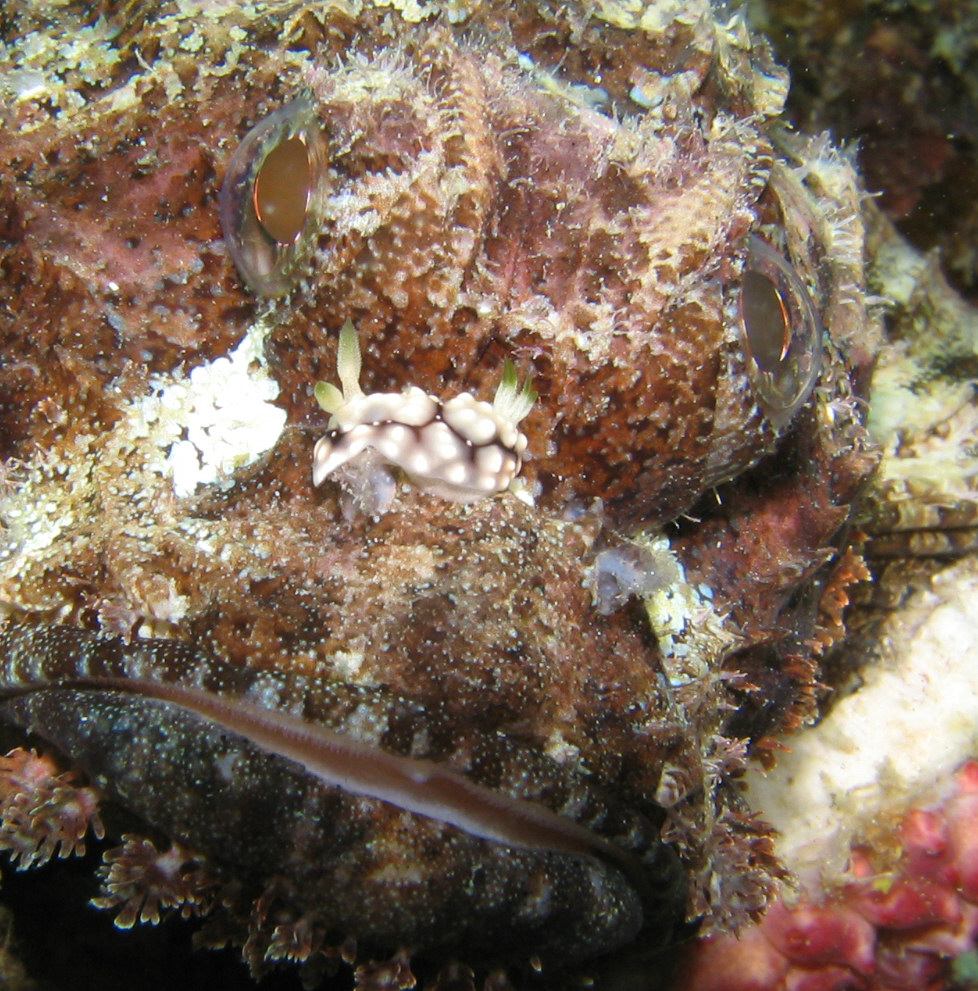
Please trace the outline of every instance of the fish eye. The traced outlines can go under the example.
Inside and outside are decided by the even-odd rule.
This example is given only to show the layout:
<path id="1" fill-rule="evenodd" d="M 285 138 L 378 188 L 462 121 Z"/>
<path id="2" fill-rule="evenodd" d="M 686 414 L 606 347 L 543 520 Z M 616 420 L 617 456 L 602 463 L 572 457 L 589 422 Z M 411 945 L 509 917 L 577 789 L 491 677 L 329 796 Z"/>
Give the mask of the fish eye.
<path id="1" fill-rule="evenodd" d="M 291 287 L 311 248 L 311 239 L 302 236 L 312 226 L 324 167 L 324 144 L 311 98 L 304 95 L 277 110 L 249 131 L 231 158 L 220 195 L 221 222 L 228 250 L 242 278 L 250 288 L 262 295 L 281 295 Z"/>
<path id="2" fill-rule="evenodd" d="M 304 228 L 310 192 L 310 166 L 308 149 L 304 140 L 299 136 L 286 139 L 274 147 L 264 159 L 254 179 L 253 196 L 253 207 L 257 220 L 267 235 L 279 245 L 292 245 Z"/>
<path id="3" fill-rule="evenodd" d="M 784 426 L 808 397 L 817 378 L 821 363 L 822 341 L 821 325 L 808 291 L 789 263 L 759 237 L 751 236 L 748 243 L 748 257 L 741 284 L 739 313 L 740 327 L 747 356 L 747 372 L 766 415 L 776 428 Z"/>

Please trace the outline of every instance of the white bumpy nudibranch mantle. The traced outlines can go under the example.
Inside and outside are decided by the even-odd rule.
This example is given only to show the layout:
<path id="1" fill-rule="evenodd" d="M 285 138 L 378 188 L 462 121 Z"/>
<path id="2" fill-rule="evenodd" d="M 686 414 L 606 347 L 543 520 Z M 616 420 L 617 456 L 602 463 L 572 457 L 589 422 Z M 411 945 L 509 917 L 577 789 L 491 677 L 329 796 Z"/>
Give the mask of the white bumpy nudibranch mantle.
<path id="1" fill-rule="evenodd" d="M 416 485 L 447 500 L 466 503 L 509 489 L 520 470 L 528 441 L 517 425 L 529 412 L 537 396 L 528 378 L 520 389 L 515 367 L 508 359 L 492 404 L 476 399 L 466 391 L 445 402 L 413 386 L 399 393 L 364 393 L 359 384 L 361 357 L 357 334 L 349 320 L 340 331 L 337 369 L 342 388 L 319 381 L 314 394 L 322 409 L 331 414 L 327 434 L 314 445 L 313 482 L 317 487 L 333 472 L 371 448 L 387 463 L 399 466 Z"/>

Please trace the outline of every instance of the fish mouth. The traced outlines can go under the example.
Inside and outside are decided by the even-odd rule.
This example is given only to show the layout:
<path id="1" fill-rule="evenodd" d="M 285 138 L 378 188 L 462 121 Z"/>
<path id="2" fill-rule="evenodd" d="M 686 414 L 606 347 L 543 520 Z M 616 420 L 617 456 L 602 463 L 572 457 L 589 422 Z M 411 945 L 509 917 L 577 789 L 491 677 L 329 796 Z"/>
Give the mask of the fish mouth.
<path id="1" fill-rule="evenodd" d="M 389 951 L 407 945 L 424 954 L 449 954 L 469 959 L 538 960 L 561 967 L 614 951 L 641 938 L 643 945 L 670 943 L 685 913 L 684 872 L 673 850 L 657 842 L 638 854 L 534 799 L 512 796 L 434 760 L 389 753 L 287 711 L 271 710 L 245 698 L 146 676 L 165 672 L 174 652 L 187 664 L 186 646 L 170 640 L 123 642 L 67 627 L 15 628 L 5 631 L 6 681 L 0 715 L 56 746 L 111 798 L 159 832 L 199 855 L 226 877 L 245 882 L 259 894 L 270 878 L 285 879 L 293 909 L 319 919 L 323 927 Z M 255 672 L 214 672 L 221 664 L 210 659 L 208 678 L 242 682 Z M 45 651 L 49 665 L 60 657 L 61 675 L 44 681 Z"/>

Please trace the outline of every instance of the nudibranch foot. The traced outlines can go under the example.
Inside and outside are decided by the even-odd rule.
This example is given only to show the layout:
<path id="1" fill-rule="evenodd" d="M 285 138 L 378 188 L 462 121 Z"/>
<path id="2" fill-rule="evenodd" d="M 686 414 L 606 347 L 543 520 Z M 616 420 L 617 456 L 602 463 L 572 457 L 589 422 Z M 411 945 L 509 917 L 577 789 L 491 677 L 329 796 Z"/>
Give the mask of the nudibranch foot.
<path id="1" fill-rule="evenodd" d="M 351 321 L 347 321 L 339 335 L 337 369 L 342 389 L 323 381 L 316 385 L 315 398 L 330 417 L 328 433 L 317 442 L 314 451 L 313 482 L 318 486 L 339 468 L 359 458 L 368 450 L 377 452 L 384 461 L 402 469 L 416 486 L 450 501 L 468 503 L 509 489 L 521 467 L 528 440 L 517 426 L 532 409 L 537 394 L 528 378 L 520 388 L 515 367 L 508 359 L 492 404 L 476 399 L 466 391 L 445 402 L 412 386 L 400 392 L 364 394 L 359 384 L 361 357 L 357 336 Z M 375 499 L 374 504 L 383 505 L 385 500 Z"/>

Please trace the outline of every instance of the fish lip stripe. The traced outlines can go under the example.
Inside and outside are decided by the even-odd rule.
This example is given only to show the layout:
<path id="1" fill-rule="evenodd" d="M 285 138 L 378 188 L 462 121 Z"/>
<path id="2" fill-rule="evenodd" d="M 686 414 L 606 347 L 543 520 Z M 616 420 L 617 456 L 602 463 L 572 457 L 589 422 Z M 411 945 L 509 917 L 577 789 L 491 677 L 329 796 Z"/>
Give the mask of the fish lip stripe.
<path id="1" fill-rule="evenodd" d="M 596 833 L 532 800 L 514 798 L 477 783 L 457 771 L 433 761 L 388 753 L 290 714 L 268 710 L 242 699 L 228 699 L 202 689 L 138 678 L 86 675 L 22 682 L 0 689 L 0 697 L 9 699 L 52 688 L 119 691 L 175 705 L 241 736 L 267 753 L 296 762 L 326 785 L 392 804 L 400 809 L 448 824 L 478 838 L 512 847 L 589 858 L 618 870 L 641 896 L 650 884 L 639 859 Z"/>

